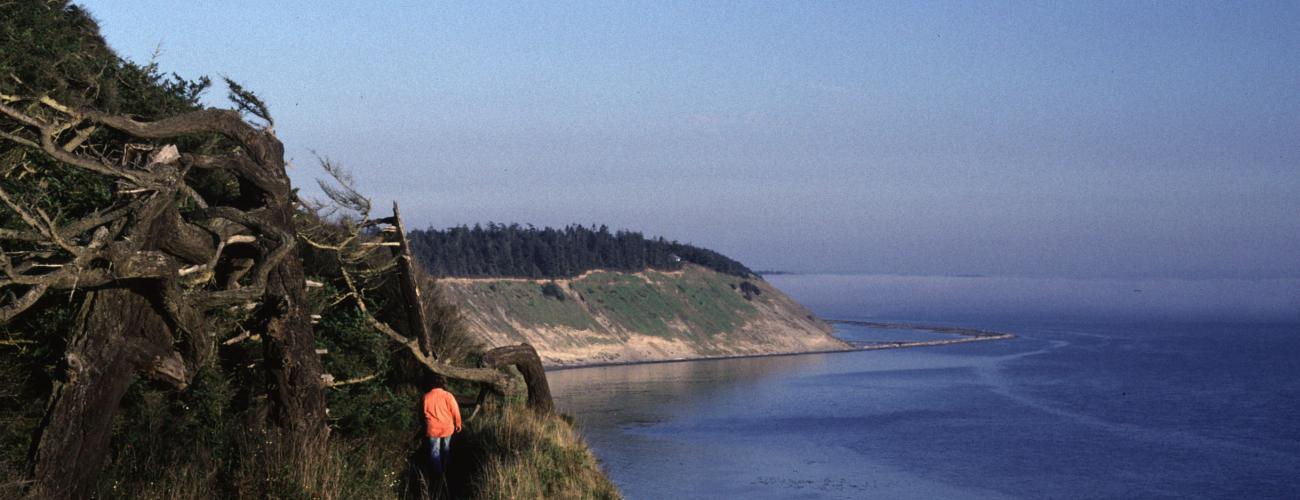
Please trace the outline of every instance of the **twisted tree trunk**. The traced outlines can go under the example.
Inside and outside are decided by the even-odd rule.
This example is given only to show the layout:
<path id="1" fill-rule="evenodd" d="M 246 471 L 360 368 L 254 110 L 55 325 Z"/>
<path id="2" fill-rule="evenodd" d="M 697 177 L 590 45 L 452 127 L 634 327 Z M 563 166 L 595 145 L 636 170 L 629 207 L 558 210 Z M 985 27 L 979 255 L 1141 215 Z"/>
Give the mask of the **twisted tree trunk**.
<path id="1" fill-rule="evenodd" d="M 298 460 L 324 451 L 328 435 L 321 369 L 308 312 L 302 263 L 295 255 L 294 199 L 283 156 L 283 146 L 270 129 L 250 126 L 237 111 L 202 109 L 147 123 L 88 109 L 73 109 L 47 97 L 23 98 L 5 95 L 0 110 L 14 132 L 4 132 L 0 137 L 71 166 L 114 178 L 118 205 L 60 229 L 40 209 L 25 208 L 1 190 L 0 199 L 28 228 L 24 230 L 4 229 L 0 237 L 43 246 L 40 257 L 24 263 L 0 254 L 0 288 L 11 286 L 25 290 L 19 299 L 0 299 L 0 324 L 34 305 L 47 290 L 95 290 L 95 300 L 88 302 L 82 325 L 68 344 L 68 376 L 54 390 L 32 452 L 33 494 L 83 497 L 91 491 L 108 446 L 112 420 L 124 393 L 137 374 L 158 378 L 182 390 L 215 349 L 204 311 L 258 302 L 262 321 L 270 424 Z M 155 150 L 147 165 L 81 154 L 76 147 L 58 143 L 64 131 L 88 122 L 112 128 L 132 138 L 115 147 Z M 223 169 L 239 180 L 239 198 L 212 208 L 185 180 L 190 169 Z M 219 156 L 181 154 L 175 146 L 149 143 L 203 135 L 221 135 L 234 144 Z M 247 259 L 222 255 L 227 244 L 254 245 L 256 258 Z M 252 260 L 248 265 L 216 277 L 219 262 L 234 264 L 236 260 Z M 182 215 L 177 206 L 186 199 L 199 207 Z M 232 98 L 254 99 L 232 85 Z"/>
<path id="2" fill-rule="evenodd" d="M 263 304 L 272 313 L 266 326 L 266 334 L 263 341 L 269 394 L 271 423 L 303 457 L 323 451 L 329 430 L 326 420 L 326 406 L 322 376 L 324 371 L 317 352 L 306 295 L 304 271 L 301 260 L 295 256 L 284 260 L 270 274 L 267 281 L 266 298 L 277 302 L 272 309 L 270 304 Z M 286 196 L 270 204 L 266 219 L 289 234 L 294 234 L 291 203 Z M 288 189 L 288 180 L 285 176 L 283 186 Z"/>
<path id="3" fill-rule="evenodd" d="M 538 354 L 534 347 L 526 343 L 510 346 L 506 346 L 493 349 L 485 353 L 483 359 L 484 363 L 490 366 L 501 368 L 513 366 L 520 372 L 524 379 L 528 395 L 527 403 L 529 408 L 538 413 L 547 414 L 554 412 L 554 404 L 542 363 Z"/>
<path id="4" fill-rule="evenodd" d="M 166 242 L 167 227 L 160 222 L 176 214 L 171 198 L 175 193 L 166 193 L 140 208 L 124 242 L 108 243 L 99 238 L 89 248 L 105 248 L 118 259 L 121 273 L 136 279 L 115 280 L 86 294 L 77 328 L 71 335 L 64 356 L 64 371 L 47 402 L 46 413 L 33 441 L 30 466 L 33 485 L 29 494 L 37 498 L 54 497 L 86 498 L 93 493 L 98 473 L 109 450 L 113 422 L 124 394 L 138 374 L 184 389 L 198 364 L 203 363 L 205 350 L 191 346 L 189 359 L 174 347 L 186 330 L 203 331 L 191 308 L 168 299 L 168 294 L 179 293 L 176 283 L 165 279 L 176 275 L 175 266 L 155 250 Z M 202 342 L 201 337 L 188 339 L 191 343 Z"/>
<path id="5" fill-rule="evenodd" d="M 197 133 L 218 133 L 238 142 L 246 153 L 218 157 L 184 156 L 184 163 L 193 168 L 220 168 L 230 170 L 241 179 L 246 201 L 262 207 L 239 214 L 241 224 L 260 226 L 262 230 L 280 235 L 279 246 L 265 259 L 275 261 L 263 268 L 247 288 L 265 287 L 252 299 L 261 299 L 266 321 L 264 343 L 271 425 L 302 454 L 322 453 L 327 432 L 322 364 L 315 352 L 315 339 L 307 307 L 304 272 L 295 252 L 294 196 L 285 166 L 283 145 L 270 130 L 251 127 L 235 111 L 207 109 L 153 122 L 137 122 L 128 118 L 84 111 L 88 115 L 105 124 L 141 138 L 162 139 Z"/>
<path id="6" fill-rule="evenodd" d="M 47 412 L 35 443 L 32 464 L 33 496 L 39 498 L 88 498 L 94 490 L 98 472 L 108 453 L 113 422 L 122 397 L 134 379 L 137 371 L 148 373 L 173 373 L 178 362 L 166 338 L 168 327 L 147 298 L 127 288 L 94 291 L 85 303 L 84 320 L 72 338 L 65 357 L 66 367 L 63 381 L 57 382 L 47 405 Z"/>

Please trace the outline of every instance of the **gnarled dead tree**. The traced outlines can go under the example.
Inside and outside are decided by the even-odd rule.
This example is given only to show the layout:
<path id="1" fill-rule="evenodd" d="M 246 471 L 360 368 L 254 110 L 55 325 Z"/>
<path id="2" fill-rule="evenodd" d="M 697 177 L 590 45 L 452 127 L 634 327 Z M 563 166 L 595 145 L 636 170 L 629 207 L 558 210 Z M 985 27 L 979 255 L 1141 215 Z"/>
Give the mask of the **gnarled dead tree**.
<path id="1" fill-rule="evenodd" d="M 433 348 L 434 343 L 416 279 L 416 273 L 397 204 L 393 203 L 393 216 L 379 219 L 370 219 L 371 202 L 353 188 L 350 174 L 327 160 L 322 160 L 323 167 L 337 183 L 320 183 L 332 203 L 327 209 L 325 204 L 316 205 L 316 211 L 340 216 L 330 224 L 313 226 L 304 223 L 300 236 L 308 245 L 336 256 L 343 283 L 342 293 L 334 302 L 352 302 L 370 326 L 403 348 L 416 363 L 428 371 L 446 377 L 480 383 L 489 392 L 504 396 L 511 391 L 514 378 L 502 369 L 514 366 L 522 376 L 527 389 L 529 409 L 548 414 L 554 407 L 540 358 L 532 345 L 524 344 L 494 348 L 483 355 L 483 367 L 462 367 L 440 360 Z M 368 281 L 395 272 L 402 302 L 404 334 L 376 316 L 367 303 Z M 382 248 L 392 249 L 381 265 L 375 265 L 375 255 Z"/>
<path id="2" fill-rule="evenodd" d="M 112 204 L 88 216 L 61 224 L 31 201 L 43 193 L 0 193 L 12 227 L 0 227 L 0 324 L 9 321 L 54 292 L 84 291 L 78 330 L 69 334 L 63 376 L 56 382 L 31 460 L 34 495 L 86 496 L 108 450 L 112 419 L 128 386 L 138 374 L 184 388 L 215 350 L 210 312 L 221 308 L 248 314 L 246 320 L 262 330 L 271 424 L 302 453 L 323 449 L 327 431 L 320 365 L 306 305 L 302 262 L 295 256 L 294 197 L 285 169 L 282 145 L 273 133 L 269 114 L 257 98 L 231 82 L 232 98 L 241 108 L 266 122 L 264 126 L 252 125 L 236 110 L 201 109 L 150 122 L 67 105 L 48 97 L 0 95 L 0 139 L 66 165 L 112 180 Z M 199 170 L 221 171 L 235 179 L 240 196 L 226 206 L 213 206 L 190 184 Z M 221 146 L 188 152 L 177 146 L 201 142 Z"/>

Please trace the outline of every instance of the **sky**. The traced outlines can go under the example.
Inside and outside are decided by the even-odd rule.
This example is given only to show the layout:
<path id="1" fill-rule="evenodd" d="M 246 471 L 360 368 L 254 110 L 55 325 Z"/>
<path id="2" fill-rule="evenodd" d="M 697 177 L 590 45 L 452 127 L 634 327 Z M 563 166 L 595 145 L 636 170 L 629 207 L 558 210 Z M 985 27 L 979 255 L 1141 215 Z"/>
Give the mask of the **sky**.
<path id="1" fill-rule="evenodd" d="M 265 97 L 292 164 L 292 180 L 310 196 L 321 172 L 315 154 L 348 166 L 379 208 L 398 200 L 409 228 L 494 222 L 606 224 L 712 248 L 757 268 L 802 272 L 1095 278 L 1255 279 L 1300 277 L 1300 2 L 589 2 L 141 1 L 82 1 L 100 22 L 104 36 L 121 55 L 190 77 L 228 76 Z M 213 91 L 208 103 L 224 106 L 223 91 Z"/>

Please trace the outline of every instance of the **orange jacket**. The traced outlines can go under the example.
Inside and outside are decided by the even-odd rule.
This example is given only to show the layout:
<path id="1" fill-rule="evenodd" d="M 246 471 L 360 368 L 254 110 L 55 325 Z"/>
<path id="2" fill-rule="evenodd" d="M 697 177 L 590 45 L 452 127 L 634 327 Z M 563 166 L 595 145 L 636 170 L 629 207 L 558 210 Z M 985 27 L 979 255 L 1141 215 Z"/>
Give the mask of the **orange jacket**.
<path id="1" fill-rule="evenodd" d="M 439 388 L 435 388 L 424 395 L 423 402 L 423 409 L 426 426 L 426 435 L 431 438 L 451 436 L 454 432 L 458 432 L 463 428 L 458 404 L 452 394 L 445 390 Z"/>

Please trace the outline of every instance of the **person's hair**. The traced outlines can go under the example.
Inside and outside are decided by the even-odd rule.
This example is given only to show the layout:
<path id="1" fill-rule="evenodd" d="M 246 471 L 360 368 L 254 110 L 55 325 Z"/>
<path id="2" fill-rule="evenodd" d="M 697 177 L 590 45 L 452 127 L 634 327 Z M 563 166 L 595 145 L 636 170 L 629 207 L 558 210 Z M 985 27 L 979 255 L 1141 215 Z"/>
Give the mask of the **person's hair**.
<path id="1" fill-rule="evenodd" d="M 445 379 L 441 374 L 432 373 L 425 375 L 423 382 L 425 392 L 437 388 L 445 388 L 446 383 Z"/>

